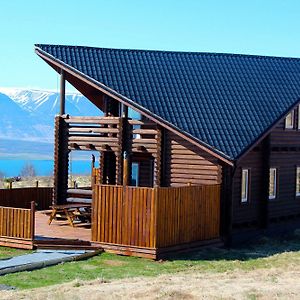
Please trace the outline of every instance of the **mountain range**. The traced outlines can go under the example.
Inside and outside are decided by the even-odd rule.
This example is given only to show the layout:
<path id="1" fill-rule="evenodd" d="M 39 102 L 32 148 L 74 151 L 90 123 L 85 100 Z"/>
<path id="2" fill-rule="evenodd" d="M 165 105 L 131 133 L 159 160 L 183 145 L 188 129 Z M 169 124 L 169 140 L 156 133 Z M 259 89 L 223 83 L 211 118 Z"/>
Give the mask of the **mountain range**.
<path id="1" fill-rule="evenodd" d="M 40 154 L 39 149 L 43 149 L 43 155 L 49 157 L 53 156 L 54 121 L 54 117 L 59 111 L 59 93 L 50 91 L 34 89 L 4 88 L 0 88 L 0 157 L 9 157 L 13 156 L 22 157 L 22 155 L 36 155 Z M 101 111 L 82 95 L 78 93 L 66 93 L 66 113 L 77 116 L 92 116 L 101 115 Z"/>

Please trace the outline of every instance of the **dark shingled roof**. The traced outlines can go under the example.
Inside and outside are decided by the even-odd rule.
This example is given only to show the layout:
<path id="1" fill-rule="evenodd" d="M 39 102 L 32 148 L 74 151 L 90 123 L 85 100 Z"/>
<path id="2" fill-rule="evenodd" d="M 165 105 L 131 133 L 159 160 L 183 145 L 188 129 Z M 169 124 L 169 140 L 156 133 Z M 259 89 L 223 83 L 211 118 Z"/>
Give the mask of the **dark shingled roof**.
<path id="1" fill-rule="evenodd" d="M 161 51 L 109 49 L 74 46 L 48 45 L 36 45 L 37 50 L 73 68 L 131 100 L 152 113 L 171 124 L 181 131 L 195 138 L 218 153 L 230 159 L 236 159 L 248 148 L 268 129 L 294 106 L 300 98 L 300 59 L 227 54 L 199 53 Z"/>

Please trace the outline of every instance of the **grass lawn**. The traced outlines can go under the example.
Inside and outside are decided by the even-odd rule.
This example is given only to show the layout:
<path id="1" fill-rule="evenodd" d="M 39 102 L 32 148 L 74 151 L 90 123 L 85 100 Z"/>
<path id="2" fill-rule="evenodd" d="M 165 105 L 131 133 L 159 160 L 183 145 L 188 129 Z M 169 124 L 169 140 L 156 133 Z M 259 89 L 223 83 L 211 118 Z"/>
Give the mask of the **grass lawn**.
<path id="1" fill-rule="evenodd" d="M 71 281 L 76 279 L 85 280 L 100 279 L 105 282 L 114 279 L 142 276 L 156 276 L 160 274 L 173 273 L 185 271 L 212 272 L 216 273 L 232 271 L 236 269 L 246 271 L 261 268 L 270 268 L 274 267 L 285 268 L 291 265 L 300 263 L 300 234 L 296 234 L 292 236 L 279 239 L 272 239 L 262 238 L 255 244 L 242 248 L 228 250 L 224 249 L 210 249 L 200 251 L 190 254 L 180 255 L 173 257 L 166 261 L 153 261 L 139 258 L 120 256 L 104 253 L 90 259 L 83 261 L 66 263 L 42 269 L 29 272 L 24 272 L 0 276 L 0 284 L 5 284 L 23 289 L 46 286 Z M 7 256 L 9 256 L 9 250 L 3 250 L 0 247 L 0 253 L 8 251 Z M 11 250 L 12 255 L 16 254 L 15 250 Z"/>
<path id="2" fill-rule="evenodd" d="M 5 247 L 0 247 L 0 259 L 4 259 L 19 255 L 26 254 L 26 253 L 30 253 L 33 251 L 27 250 L 16 249 Z"/>

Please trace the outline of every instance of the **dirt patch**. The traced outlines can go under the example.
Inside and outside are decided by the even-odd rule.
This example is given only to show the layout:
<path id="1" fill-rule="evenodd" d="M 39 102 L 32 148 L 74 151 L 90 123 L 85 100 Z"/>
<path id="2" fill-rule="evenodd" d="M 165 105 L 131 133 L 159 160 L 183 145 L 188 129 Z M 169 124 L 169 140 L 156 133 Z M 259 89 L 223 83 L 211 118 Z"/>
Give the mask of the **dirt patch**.
<path id="1" fill-rule="evenodd" d="M 24 291 L 1 291 L 0 299 L 87 299 L 91 300 L 106 299 L 196 299 L 299 299 L 300 291 L 299 279 L 300 273 L 300 266 L 298 265 L 285 269 L 265 269 L 246 271 L 235 270 L 235 271 L 223 273 L 207 273 L 199 271 L 187 272 L 170 275 L 164 275 L 153 278 L 138 278 L 118 280 L 110 282 L 104 282 L 100 280 L 96 280 L 88 282 L 80 281 L 73 282 L 57 286 Z"/>
<path id="2" fill-rule="evenodd" d="M 103 263 L 110 266 L 123 266 L 127 264 L 126 262 L 115 260 L 104 260 Z"/>

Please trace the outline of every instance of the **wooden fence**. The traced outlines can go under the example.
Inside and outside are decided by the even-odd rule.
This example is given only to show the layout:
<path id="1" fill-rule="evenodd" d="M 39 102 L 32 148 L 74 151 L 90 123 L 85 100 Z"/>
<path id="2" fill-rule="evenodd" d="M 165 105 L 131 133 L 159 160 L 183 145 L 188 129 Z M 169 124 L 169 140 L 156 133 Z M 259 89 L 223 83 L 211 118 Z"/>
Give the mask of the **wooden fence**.
<path id="1" fill-rule="evenodd" d="M 33 247 L 34 234 L 35 218 L 35 203 L 32 201 L 30 209 L 19 208 L 7 207 L 0 206 L 0 246 L 10 246 L 18 248 L 32 249 Z"/>
<path id="2" fill-rule="evenodd" d="M 92 240 L 99 243 L 105 248 L 118 253 L 136 254 L 148 257 L 157 258 L 158 253 L 163 252 L 169 247 L 184 245 L 188 246 L 192 243 L 219 238 L 220 214 L 220 185 L 214 185 L 161 188 L 151 188 L 114 186 L 104 185 L 95 185 L 93 196 Z"/>
<path id="3" fill-rule="evenodd" d="M 32 200 L 36 203 L 36 209 L 41 210 L 49 209 L 52 202 L 53 189 L 49 187 L 32 187 L 28 188 L 22 188 L 4 189 L 0 189 L 0 205 L 3 206 L 19 208 L 30 208 Z"/>

